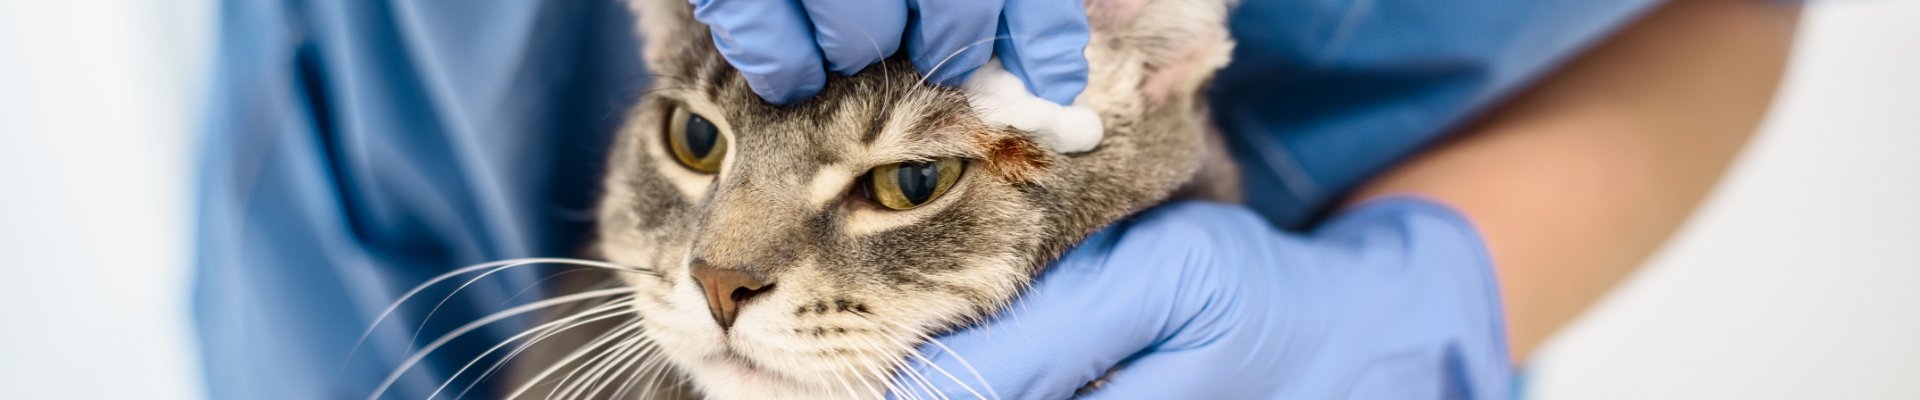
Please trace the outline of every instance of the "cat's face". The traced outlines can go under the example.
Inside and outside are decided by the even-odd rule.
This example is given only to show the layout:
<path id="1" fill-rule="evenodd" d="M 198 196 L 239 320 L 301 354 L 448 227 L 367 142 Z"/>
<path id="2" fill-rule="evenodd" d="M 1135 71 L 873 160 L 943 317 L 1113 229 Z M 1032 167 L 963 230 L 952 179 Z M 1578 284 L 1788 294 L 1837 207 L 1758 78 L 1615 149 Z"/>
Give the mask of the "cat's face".
<path id="1" fill-rule="evenodd" d="M 1102 109 L 1110 135 L 1098 151 L 1066 157 L 1037 146 L 1025 133 L 983 124 L 961 92 L 922 84 L 910 64 L 896 60 L 876 65 L 853 77 L 832 77 L 818 98 L 782 108 L 757 99 L 741 76 L 715 52 L 704 27 L 690 21 L 683 1 L 645 1 L 667 4 L 641 7 L 653 84 L 620 134 L 599 218 L 600 252 L 613 262 L 653 269 L 662 276 L 627 276 L 645 335 L 706 395 L 725 398 L 870 396 L 917 345 L 948 329 L 988 316 L 1008 302 L 1050 259 L 1095 229 L 1164 197 L 1194 176 L 1202 149 L 1202 110 L 1179 95 L 1173 111 L 1147 112 L 1141 96 L 1119 96 Z M 1119 73 L 1096 62 L 1095 80 Z"/>
<path id="2" fill-rule="evenodd" d="M 822 389 L 840 389 L 832 377 L 869 375 L 890 369 L 901 352 L 924 340 L 918 336 L 985 314 L 1011 297 L 1034 271 L 1046 222 L 1021 169 L 1041 168 L 1046 156 L 1018 134 L 981 125 L 958 92 L 920 85 L 905 62 L 874 66 L 875 72 L 833 81 L 816 100 L 786 108 L 764 104 L 719 57 L 701 57 L 685 76 L 660 76 L 623 134 L 622 154 L 602 217 L 602 251 L 614 262 L 656 268 L 666 278 L 638 277 L 629 282 L 644 290 L 637 301 L 647 333 L 683 368 L 696 375 L 735 375 L 758 387 L 830 385 Z M 732 313 L 716 309 L 716 303 L 731 303 Z"/>

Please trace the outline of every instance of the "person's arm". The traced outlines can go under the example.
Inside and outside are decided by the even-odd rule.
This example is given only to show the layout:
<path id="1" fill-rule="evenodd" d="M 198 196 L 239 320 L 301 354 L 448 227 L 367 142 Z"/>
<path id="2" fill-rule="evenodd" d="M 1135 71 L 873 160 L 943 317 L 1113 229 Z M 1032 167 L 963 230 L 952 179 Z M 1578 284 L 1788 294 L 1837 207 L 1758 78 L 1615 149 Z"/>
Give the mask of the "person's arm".
<path id="1" fill-rule="evenodd" d="M 1604 293 L 1663 243 L 1714 185 L 1765 114 L 1788 56 L 1799 8 L 1782 2 L 1743 0 L 1687 0 L 1664 6 L 1458 135 L 1383 176 L 1356 194 L 1353 204 L 1388 195 L 1409 193 L 1437 199 L 1459 209 L 1475 223 L 1490 250 L 1499 278 L 1513 358 L 1522 359 L 1550 335 Z"/>

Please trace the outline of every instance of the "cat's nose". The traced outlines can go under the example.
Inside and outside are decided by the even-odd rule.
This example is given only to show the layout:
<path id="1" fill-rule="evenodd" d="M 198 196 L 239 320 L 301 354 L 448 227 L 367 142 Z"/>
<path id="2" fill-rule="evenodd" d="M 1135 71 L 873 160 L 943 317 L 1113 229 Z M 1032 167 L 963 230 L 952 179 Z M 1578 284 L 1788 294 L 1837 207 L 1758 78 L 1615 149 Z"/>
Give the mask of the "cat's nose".
<path id="1" fill-rule="evenodd" d="M 706 296 L 711 315 L 723 330 L 730 328 L 739 312 L 739 307 L 751 298 L 771 290 L 774 283 L 757 273 L 714 266 L 701 259 L 695 259 L 690 264 L 690 274 L 694 281 L 701 286 Z"/>

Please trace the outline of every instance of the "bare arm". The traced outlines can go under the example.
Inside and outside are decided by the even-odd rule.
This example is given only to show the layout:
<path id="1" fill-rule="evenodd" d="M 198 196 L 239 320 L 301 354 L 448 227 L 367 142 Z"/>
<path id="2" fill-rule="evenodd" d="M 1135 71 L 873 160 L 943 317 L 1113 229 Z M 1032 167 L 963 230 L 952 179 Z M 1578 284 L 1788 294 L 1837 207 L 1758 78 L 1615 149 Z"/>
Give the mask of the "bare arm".
<path id="1" fill-rule="evenodd" d="M 1660 246 L 1710 190 L 1762 119 L 1781 75 L 1796 26 L 1798 7 L 1756 0 L 1681 0 L 1658 10 L 1444 144 L 1389 173 L 1359 192 L 1356 201 L 1396 193 L 1416 193 L 1450 203 L 1469 216 L 1480 228 L 1498 271 L 1514 358 L 1521 359 L 1605 292 Z"/>

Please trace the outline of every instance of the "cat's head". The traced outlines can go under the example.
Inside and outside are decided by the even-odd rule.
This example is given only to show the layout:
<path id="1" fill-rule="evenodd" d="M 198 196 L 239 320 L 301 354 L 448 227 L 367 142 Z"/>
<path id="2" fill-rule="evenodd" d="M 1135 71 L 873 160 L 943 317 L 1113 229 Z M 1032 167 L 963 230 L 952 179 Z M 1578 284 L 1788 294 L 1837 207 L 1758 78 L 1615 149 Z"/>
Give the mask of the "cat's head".
<path id="1" fill-rule="evenodd" d="M 634 275 L 621 282 L 638 290 L 634 303 L 646 333 L 678 370 L 709 396 L 732 398 L 865 396 L 927 337 L 989 316 L 1007 303 L 1054 257 L 1098 228 L 1163 199 L 1196 176 L 1207 150 L 1205 111 L 1196 98 L 1200 85 L 1226 58 L 1225 3 L 1213 0 L 1126 0 L 1088 4 L 1096 30 L 1088 53 L 1093 71 L 1089 88 L 1078 101 L 1099 111 L 1107 127 L 1107 138 L 1092 152 L 1064 156 L 1035 143 L 1027 133 L 982 122 L 962 91 L 924 84 L 910 64 L 892 59 L 850 77 L 832 76 L 818 97 L 786 107 L 764 103 L 716 51 L 706 28 L 693 20 L 685 0 L 635 0 L 646 44 L 643 52 L 654 81 L 619 136 L 599 216 L 599 252 L 614 262 L 657 270 L 663 277 Z"/>

